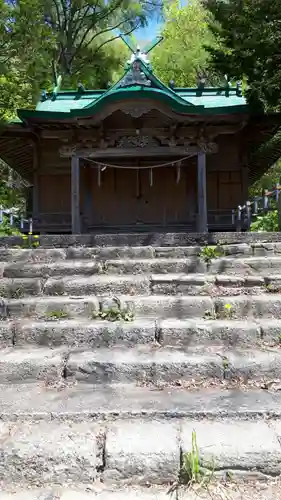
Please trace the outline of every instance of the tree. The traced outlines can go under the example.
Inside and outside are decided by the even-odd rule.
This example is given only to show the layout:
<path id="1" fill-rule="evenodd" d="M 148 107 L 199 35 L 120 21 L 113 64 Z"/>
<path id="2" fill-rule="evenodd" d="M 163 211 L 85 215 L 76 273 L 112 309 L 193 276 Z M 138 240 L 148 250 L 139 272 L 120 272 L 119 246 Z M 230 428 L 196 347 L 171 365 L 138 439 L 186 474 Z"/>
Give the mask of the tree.
<path id="1" fill-rule="evenodd" d="M 64 88 L 75 88 L 80 81 L 87 88 L 106 88 L 108 83 L 120 75 L 129 52 L 119 38 L 121 33 L 127 33 L 147 22 L 147 18 L 161 7 L 161 0 L 95 0 L 88 2 L 84 0 L 14 0 L 10 2 L 0 1 L 0 119 L 8 119 L 15 115 L 18 108 L 34 106 L 42 89 L 51 90 L 54 82 L 52 67 L 54 61 L 57 73 L 62 75 Z"/>
<path id="2" fill-rule="evenodd" d="M 45 53 L 51 54 L 58 71 L 66 81 L 85 72 L 85 67 L 95 64 L 100 67 L 104 66 L 105 58 L 103 47 L 109 43 L 119 38 L 121 34 L 129 34 L 139 27 L 145 25 L 149 16 L 156 10 L 161 8 L 161 0 L 48 0 L 15 0 L 13 12 L 13 20 L 12 35 L 16 43 L 21 42 L 26 49 L 28 55 L 30 45 L 34 48 L 34 37 L 36 41 L 35 49 Z M 41 56 L 41 63 L 44 63 Z"/>
<path id="3" fill-rule="evenodd" d="M 213 74 L 207 71 L 208 61 L 209 54 L 203 45 L 213 43 L 213 38 L 208 26 L 208 13 L 202 5 L 201 0 L 189 0 L 187 5 L 181 6 L 180 0 L 167 0 L 164 5 L 164 25 L 161 33 L 165 40 L 153 51 L 152 62 L 154 70 L 161 80 L 167 84 L 173 80 L 177 86 L 187 87 L 196 85 L 200 77 L 205 79 L 210 84 L 214 83 L 216 79 Z"/>
<path id="4" fill-rule="evenodd" d="M 220 49 L 209 46 L 208 50 L 211 56 L 212 66 L 216 70 L 237 79 L 245 79 L 248 86 L 246 93 L 248 100 L 265 108 L 273 111 L 281 109 L 281 99 L 280 95 L 281 77 L 281 0 L 204 0 L 204 4 L 208 9 L 212 16 L 209 26 L 216 40 L 220 45 Z"/>

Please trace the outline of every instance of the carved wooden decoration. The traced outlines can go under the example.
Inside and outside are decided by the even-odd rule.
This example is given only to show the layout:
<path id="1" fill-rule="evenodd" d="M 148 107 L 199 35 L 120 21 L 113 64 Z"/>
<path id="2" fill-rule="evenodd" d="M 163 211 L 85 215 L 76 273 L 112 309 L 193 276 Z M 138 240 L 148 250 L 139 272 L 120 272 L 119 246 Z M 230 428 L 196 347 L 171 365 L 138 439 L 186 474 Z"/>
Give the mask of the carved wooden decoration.
<path id="1" fill-rule="evenodd" d="M 131 116 L 134 118 L 138 118 L 152 110 L 152 108 L 140 105 L 121 105 L 119 110 L 126 114 Z"/>
<path id="2" fill-rule="evenodd" d="M 198 146 L 201 152 L 206 153 L 213 154 L 217 152 L 218 148 L 217 144 L 215 142 L 199 141 L 198 142 Z"/>
<path id="3" fill-rule="evenodd" d="M 146 148 L 155 147 L 159 147 L 159 143 L 155 138 L 148 136 L 137 135 L 135 136 L 124 136 L 120 138 L 116 141 L 116 148 L 120 149 L 125 148 L 143 148 L 148 147 Z"/>
<path id="4" fill-rule="evenodd" d="M 70 145 L 66 146 L 62 146 L 59 150 L 60 155 L 64 157 L 72 157 L 76 152 L 76 145 Z"/>
<path id="5" fill-rule="evenodd" d="M 141 70 L 141 66 L 139 61 L 137 59 L 132 65 L 131 69 L 130 69 L 121 81 L 118 86 L 122 87 L 126 87 L 136 85 L 147 86 L 151 86 L 151 82 Z"/>

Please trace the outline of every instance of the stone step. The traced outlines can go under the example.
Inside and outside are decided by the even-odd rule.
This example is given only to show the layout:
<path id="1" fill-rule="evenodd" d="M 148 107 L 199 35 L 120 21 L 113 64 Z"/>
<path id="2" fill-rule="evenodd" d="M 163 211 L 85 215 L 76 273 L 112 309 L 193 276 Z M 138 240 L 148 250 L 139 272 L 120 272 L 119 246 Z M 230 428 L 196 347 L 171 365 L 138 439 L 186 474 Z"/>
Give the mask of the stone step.
<path id="1" fill-rule="evenodd" d="M 249 480 L 236 482 L 232 481 L 224 482 L 216 481 L 212 484 L 208 484 L 208 491 L 202 487 L 199 492 L 197 486 L 192 490 L 183 486 L 173 495 L 168 495 L 169 489 L 167 486 L 153 486 L 149 485 L 142 487 L 137 485 L 128 487 L 112 487 L 104 485 L 85 485 L 77 484 L 70 486 L 65 486 L 51 485 L 40 488 L 24 489 L 19 489 L 11 486 L 0 493 L 0 500 L 165 500 L 176 497 L 179 500 L 209 500 L 214 497 L 217 500 L 252 500 L 280 500 L 280 482 L 277 480 L 263 480 L 254 482 Z"/>
<path id="2" fill-rule="evenodd" d="M 31 249 L 9 248 L 0 248 L 0 262 L 8 263 L 11 270 L 19 262 L 27 264 L 34 264 L 39 263 L 46 264 L 57 263 L 64 261 L 67 267 L 68 261 L 103 261 L 120 259 L 142 259 L 165 258 L 187 258 L 193 256 L 199 256 L 201 250 L 201 246 L 187 247 L 154 247 L 150 246 L 130 247 L 85 247 L 81 246 L 75 247 L 71 246 L 67 248 L 41 248 Z M 236 248 L 225 250 L 226 254 L 233 251 L 233 255 L 253 255 L 251 248 L 247 246 L 243 246 L 240 248 Z M 275 255 L 275 247 L 270 254 Z"/>
<path id="3" fill-rule="evenodd" d="M 93 260 L 130 259 L 176 258 L 186 258 L 194 256 L 207 256 L 208 251 L 202 250 L 204 246 L 158 246 L 149 246 L 149 242 L 147 246 L 125 246 L 121 247 L 103 246 L 94 246 L 90 247 L 82 246 L 69 246 L 65 248 L 49 248 L 39 247 L 34 249 L 16 248 L 6 248 L 0 247 L 0 262 L 8 262 L 12 270 L 13 263 L 51 263 L 68 260 Z M 251 243 L 229 244 L 221 245 L 222 253 L 233 258 L 239 257 L 272 256 L 281 254 L 281 242 L 275 242 L 271 243 Z"/>
<path id="4" fill-rule="evenodd" d="M 89 321 L 80 317 L 79 320 L 33 321 L 34 320 L 8 321 L 0 321 L 0 345 L 5 346 L 14 345 L 18 346 L 33 345 L 56 347 L 61 346 L 93 348 L 120 346 L 132 347 L 139 344 L 152 344 L 157 341 L 160 345 L 186 348 L 202 344 L 206 346 L 213 345 L 221 345 L 226 347 L 279 346 L 281 342 L 281 319 L 259 319 L 245 322 L 240 320 L 231 319 L 225 320 L 206 320 L 199 318 L 180 320 L 174 318 L 161 320 L 139 319 L 129 322 L 119 321 L 95 320 Z"/>
<path id="5" fill-rule="evenodd" d="M 191 451 L 192 443 L 192 434 L 196 433 L 200 463 L 210 471 L 239 471 L 239 475 L 247 478 L 251 473 L 275 476 L 281 474 L 281 451 L 279 441 L 281 437 L 280 421 L 257 421 L 225 419 L 211 421 L 206 418 L 202 420 L 186 419 L 180 422 L 176 420 L 160 421 L 153 419 L 146 421 L 121 420 L 102 422 L 39 421 L 35 422 L 1 422 L 0 427 L 1 451 L 0 474 L 3 486 L 17 485 L 22 487 L 27 484 L 39 486 L 45 486 L 51 483 L 67 486 L 77 483 L 94 486 L 94 481 L 99 480 L 108 485 L 136 484 L 168 485 L 177 480 L 182 456 Z"/>
<path id="6" fill-rule="evenodd" d="M 223 383 L 216 386 L 193 388 L 188 389 L 180 386 L 153 388 L 130 383 L 126 384 L 96 384 L 92 385 L 85 383 L 69 384 L 65 381 L 60 384 L 47 385 L 37 382 L 0 385 L 0 422 L 48 421 L 52 420 L 64 422 L 66 420 L 76 422 L 92 421 L 137 420 L 148 421 L 155 419 L 160 421 L 173 420 L 199 419 L 206 418 L 211 421 L 227 417 L 237 420 L 242 419 L 256 421 L 260 419 L 274 420 L 281 418 L 281 393 L 278 381 L 267 390 L 258 388 L 237 387 L 228 386 Z M 277 391 L 270 388 L 276 386 Z"/>
<path id="7" fill-rule="evenodd" d="M 241 276 L 253 276 L 257 274 L 264 276 L 269 275 L 276 272 L 281 274 L 281 256 L 246 257 L 240 258 L 226 257 L 214 259 L 209 262 L 205 262 L 202 258 L 194 256 L 187 258 L 165 257 L 132 259 L 132 258 L 109 260 L 61 260 L 53 262 L 26 263 L 20 261 L 11 264 L 3 263 L 0 266 L 3 278 L 42 278 L 47 279 L 53 277 L 71 276 L 76 275 L 86 276 L 99 275 L 103 276 L 124 274 L 131 275 L 143 274 L 147 275 L 156 274 L 177 274 L 181 273 L 186 274 L 206 273 L 211 274 L 226 274 Z"/>
<path id="8" fill-rule="evenodd" d="M 105 265 L 105 272 L 108 274 L 142 274 L 152 274 L 183 273 L 188 274 L 193 273 L 226 274 L 232 274 L 246 276 L 252 276 L 258 273 L 263 274 L 281 271 L 281 257 L 274 256 L 260 257 L 246 257 L 233 259 L 232 256 L 213 259 L 209 262 L 205 262 L 201 257 L 192 257 L 184 259 L 175 258 L 141 259 L 120 259 L 107 261 Z"/>
<path id="9" fill-rule="evenodd" d="M 260 257 L 256 257 L 240 258 L 234 259 L 231 257 L 226 257 L 212 260 L 208 265 L 208 272 L 215 274 L 234 274 L 239 275 L 252 276 L 258 273 L 262 274 L 276 272 L 281 269 L 281 256 L 268 256 L 266 257 L 262 256 Z"/>
<path id="10" fill-rule="evenodd" d="M 169 247 L 224 244 L 231 245 L 247 244 L 249 245 L 256 244 L 267 247 L 272 245 L 281 241 L 279 233 L 264 233 L 258 232 L 240 233 L 234 232 L 216 233 L 196 233 L 184 232 L 180 230 L 176 232 L 169 232 L 164 227 L 162 232 L 142 232 L 141 230 L 135 233 L 130 232 L 124 233 L 117 231 L 113 233 L 101 233 L 103 234 L 92 233 L 76 235 L 41 235 L 39 239 L 40 247 L 47 248 L 65 248 L 74 246 L 95 247 L 124 247 L 149 246 L 158 247 L 169 246 Z M 13 237 L 0 237 L 0 247 L 8 248 L 22 246 L 26 245 L 21 236 Z"/>
<path id="11" fill-rule="evenodd" d="M 219 381 L 243 379 L 246 383 L 250 380 L 259 380 L 263 377 L 279 377 L 281 368 L 281 352 L 279 348 L 255 349 L 249 350 L 245 349 L 230 351 L 219 346 L 190 348 L 186 351 L 150 345 L 142 345 L 130 349 L 118 348 L 102 348 L 92 351 L 87 351 L 76 348 L 69 351 L 65 349 L 25 348 L 8 347 L 0 351 L 0 383 L 41 380 L 45 384 L 61 381 L 63 378 L 95 384 L 118 383 L 127 383 L 133 380 L 137 383 L 150 385 L 182 383 L 187 384 L 194 383 L 198 385 L 204 381 L 215 380 Z"/>
<path id="12" fill-rule="evenodd" d="M 263 377 L 279 377 L 281 369 L 281 352 L 279 348 L 242 350 L 231 351 L 215 346 L 207 348 L 203 345 L 196 348 L 190 348 L 186 351 L 147 345 L 148 346 L 140 346 L 130 349 L 100 349 L 93 351 L 71 352 L 65 366 L 65 378 L 72 377 L 76 380 L 91 383 L 126 383 L 134 381 L 141 384 L 172 384 L 179 381 L 188 383 L 192 380 L 200 384 L 204 380 L 225 380 L 242 379 L 246 381 L 251 380 L 259 380 Z"/>
<path id="13" fill-rule="evenodd" d="M 142 296 L 124 295 L 107 297 L 103 296 L 57 296 L 31 297 L 16 299 L 2 299 L 0 303 L 0 320 L 11 319 L 30 318 L 44 320 L 74 319 L 82 317 L 89 320 L 97 317 L 101 311 L 110 315 L 118 310 L 126 316 L 128 311 L 134 317 L 139 318 L 143 317 L 155 319 L 174 318 L 178 319 L 203 318 L 211 320 L 218 319 L 226 319 L 277 318 L 281 318 L 281 294 L 275 293 L 266 293 L 258 295 L 221 296 L 212 298 L 208 296 L 178 296 L 158 295 Z"/>
<path id="14" fill-rule="evenodd" d="M 18 385 L 0 386 L 0 420 L 1 461 L 0 465 L 1 495 L 9 493 L 11 500 L 25 500 L 25 486 L 30 490 L 26 500 L 64 498 L 67 490 L 74 491 L 76 483 L 89 492 L 103 492 L 117 483 L 119 491 L 123 480 L 129 483 L 166 484 L 177 479 L 182 454 L 190 451 L 192 434 L 195 429 L 198 444 L 200 461 L 207 467 L 220 474 L 225 470 L 246 478 L 267 474 L 273 476 L 281 473 L 281 450 L 279 444 L 281 437 L 280 416 L 281 394 L 258 390 L 249 391 L 208 389 L 192 392 L 177 388 L 150 391 L 147 387 L 139 387 L 132 384 L 102 387 L 80 384 L 54 388 L 31 383 Z M 38 496 L 35 486 L 45 486 L 48 496 Z M 22 496 L 18 496 L 17 488 L 21 489 Z M 77 487 L 74 494 L 80 493 Z"/>
<path id="15" fill-rule="evenodd" d="M 97 478 L 99 470 L 103 465 L 104 431 L 103 426 L 88 422 L 73 423 L 61 422 L 28 422 L 22 423 L 10 422 L 0 423 L 1 454 L 0 473 L 1 481 L 10 485 L 15 484 L 29 483 L 30 485 L 44 485 L 51 482 L 58 483 L 84 482 L 92 483 Z"/>
<path id="16" fill-rule="evenodd" d="M 28 296 L 59 295 L 83 296 L 88 295 L 108 295 L 112 294 L 121 295 L 200 295 L 216 296 L 222 294 L 230 295 L 272 293 L 281 292 L 281 275 L 275 274 L 264 276 L 251 276 L 196 274 L 166 274 L 144 275 L 113 275 L 77 276 L 73 272 L 72 276 L 43 279 L 37 278 L 1 278 L 0 283 L 0 298 L 20 298 Z"/>
<path id="17" fill-rule="evenodd" d="M 17 349 L 13 347 L 0 350 L 0 383 L 19 383 L 23 381 L 30 381 L 39 380 L 47 384 L 61 379 L 63 375 L 66 361 L 67 353 L 65 349 L 58 349 L 54 350 L 45 348 L 39 348 Z"/>

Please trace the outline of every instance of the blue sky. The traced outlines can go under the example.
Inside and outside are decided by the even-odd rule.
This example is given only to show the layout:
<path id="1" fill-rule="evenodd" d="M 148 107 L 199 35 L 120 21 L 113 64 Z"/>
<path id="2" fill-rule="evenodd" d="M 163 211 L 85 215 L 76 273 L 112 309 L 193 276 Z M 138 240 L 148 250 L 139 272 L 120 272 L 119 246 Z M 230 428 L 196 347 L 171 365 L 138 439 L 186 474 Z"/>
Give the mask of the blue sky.
<path id="1" fill-rule="evenodd" d="M 157 17 L 151 20 L 146 28 L 142 28 L 133 33 L 135 34 L 134 35 L 139 42 L 143 41 L 141 40 L 145 40 L 147 41 L 151 39 L 152 40 L 158 33 L 161 27 L 161 22 Z M 181 6 L 186 5 L 188 4 L 188 0 L 180 0 Z"/>
<path id="2" fill-rule="evenodd" d="M 134 32 L 136 39 L 140 42 L 143 40 L 148 40 L 152 39 L 157 35 L 159 30 L 161 26 L 161 24 L 157 19 L 154 19 L 150 20 L 149 24 L 146 28 L 142 28 Z"/>

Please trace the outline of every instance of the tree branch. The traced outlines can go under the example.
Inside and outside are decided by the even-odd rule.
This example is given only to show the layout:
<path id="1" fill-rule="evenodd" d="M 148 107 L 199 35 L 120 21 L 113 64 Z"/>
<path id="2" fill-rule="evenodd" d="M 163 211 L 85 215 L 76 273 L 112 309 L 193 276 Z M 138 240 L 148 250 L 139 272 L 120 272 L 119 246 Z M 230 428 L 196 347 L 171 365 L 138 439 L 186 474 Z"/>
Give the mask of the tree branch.
<path id="1" fill-rule="evenodd" d="M 118 39 L 120 39 L 120 35 L 116 35 L 116 36 L 109 39 L 100 44 L 98 48 L 92 53 L 92 57 L 94 57 L 102 47 L 108 43 L 109 43 Z M 130 35 L 134 30 L 139 28 L 140 26 L 140 24 L 139 24 L 130 29 L 130 30 L 123 33 L 124 36 Z M 76 73 L 79 71 L 84 63 L 82 61 L 81 65 L 78 65 L 75 72 Z"/>
<path id="2" fill-rule="evenodd" d="M 113 27 L 106 28 L 98 33 L 94 34 L 87 43 L 83 45 L 84 49 L 88 47 L 93 41 L 96 38 L 117 28 L 126 22 L 130 20 L 128 19 L 129 20 L 124 20 L 120 22 Z M 101 43 L 99 47 L 94 51 L 93 56 L 100 50 L 100 48 L 108 43 L 117 39 L 120 38 L 120 35 L 116 35 L 116 36 L 110 39 L 108 39 Z M 125 37 L 131 33 L 140 26 L 138 23 L 137 25 L 131 28 L 128 32 L 124 33 Z M 75 56 L 81 50 L 82 46 L 81 43 L 75 52 Z"/>

